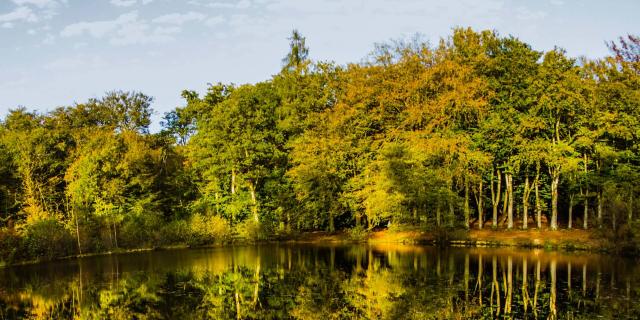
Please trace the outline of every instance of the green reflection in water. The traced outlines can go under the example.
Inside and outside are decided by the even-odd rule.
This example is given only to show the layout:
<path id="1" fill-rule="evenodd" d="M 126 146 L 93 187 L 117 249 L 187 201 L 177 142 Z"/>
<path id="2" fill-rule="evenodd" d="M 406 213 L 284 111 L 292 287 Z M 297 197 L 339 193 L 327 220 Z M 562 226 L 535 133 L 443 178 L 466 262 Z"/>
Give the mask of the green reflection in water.
<path id="1" fill-rule="evenodd" d="M 640 294 L 640 267 L 633 261 L 595 255 L 568 255 L 531 251 L 393 246 L 302 246 L 265 245 L 260 246 L 152 252 L 91 258 L 0 270 L 0 319 L 28 318 L 43 319 L 401 319 L 491 318 L 550 319 L 636 318 L 640 312 L 638 301 Z"/>

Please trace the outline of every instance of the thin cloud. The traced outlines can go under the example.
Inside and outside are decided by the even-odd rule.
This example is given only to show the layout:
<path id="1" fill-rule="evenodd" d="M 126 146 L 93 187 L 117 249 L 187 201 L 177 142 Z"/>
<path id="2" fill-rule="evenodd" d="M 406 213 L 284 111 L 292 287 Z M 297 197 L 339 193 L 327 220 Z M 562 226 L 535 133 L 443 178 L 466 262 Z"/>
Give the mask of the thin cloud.
<path id="1" fill-rule="evenodd" d="M 163 43 L 169 42 L 175 39 L 174 36 L 181 32 L 180 23 L 201 17 L 192 15 L 187 16 L 187 19 L 181 16 L 177 18 L 171 17 L 161 16 L 159 21 L 163 21 L 171 25 L 169 26 L 155 26 L 150 22 L 140 18 L 138 12 L 135 10 L 130 12 L 123 14 L 114 19 L 89 22 L 79 22 L 67 26 L 60 32 L 60 36 L 68 38 L 72 37 L 89 36 L 93 38 L 100 39 L 107 38 L 112 45 L 129 45 L 140 44 Z"/>
<path id="2" fill-rule="evenodd" d="M 184 14 L 179 13 L 175 13 L 163 15 L 153 19 L 152 22 L 157 23 L 179 25 L 181 25 L 188 22 L 201 21 L 207 17 L 203 13 L 193 12 L 183 13 Z"/>
<path id="3" fill-rule="evenodd" d="M 110 0 L 110 3 L 115 6 L 122 7 L 129 7 L 135 5 L 137 2 L 137 0 Z"/>
<path id="4" fill-rule="evenodd" d="M 37 16 L 31 8 L 25 6 L 21 6 L 16 8 L 12 11 L 8 13 L 0 15 L 0 23 L 28 22 L 36 22 L 39 20 Z"/>

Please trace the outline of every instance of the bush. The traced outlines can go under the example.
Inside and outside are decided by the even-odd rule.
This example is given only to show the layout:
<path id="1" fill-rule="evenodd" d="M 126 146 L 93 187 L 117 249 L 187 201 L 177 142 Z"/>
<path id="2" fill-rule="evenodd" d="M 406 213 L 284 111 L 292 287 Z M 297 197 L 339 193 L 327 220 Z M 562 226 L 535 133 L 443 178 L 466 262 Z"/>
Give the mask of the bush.
<path id="1" fill-rule="evenodd" d="M 27 259 L 49 259 L 62 257 L 71 255 L 76 253 L 76 244 L 73 236 L 69 230 L 64 227 L 61 223 L 51 218 L 31 222 L 24 227 L 24 241 L 23 245 Z"/>
<path id="2" fill-rule="evenodd" d="M 210 216 L 198 214 L 194 214 L 191 218 L 189 222 L 190 231 L 188 241 L 188 245 L 202 245 L 226 241 L 230 236 L 230 227 L 228 223 L 224 218 L 217 216 Z"/>
<path id="3" fill-rule="evenodd" d="M 126 219 L 118 232 L 118 242 L 121 247 L 130 248 L 150 247 L 158 245 L 161 240 L 161 232 L 162 220 L 160 216 L 153 212 L 146 212 L 144 213 L 136 214 L 132 215 Z"/>
<path id="4" fill-rule="evenodd" d="M 367 229 L 366 229 L 362 226 L 357 226 L 347 230 L 347 235 L 349 240 L 356 241 L 365 241 L 369 233 Z"/>
<path id="5" fill-rule="evenodd" d="M 269 238 L 269 235 L 273 234 L 267 225 L 262 224 L 252 219 L 248 219 L 236 225 L 236 232 L 240 240 L 249 241 L 265 240 Z"/>
<path id="6" fill-rule="evenodd" d="M 10 264 L 20 259 L 19 254 L 19 250 L 22 246 L 22 240 L 17 233 L 13 230 L 0 230 L 0 266 Z"/>
<path id="7" fill-rule="evenodd" d="M 188 243 L 189 239 L 190 230 L 190 226 L 186 220 L 175 220 L 166 224 L 161 228 L 160 235 L 160 245 L 168 245 L 183 244 Z"/>

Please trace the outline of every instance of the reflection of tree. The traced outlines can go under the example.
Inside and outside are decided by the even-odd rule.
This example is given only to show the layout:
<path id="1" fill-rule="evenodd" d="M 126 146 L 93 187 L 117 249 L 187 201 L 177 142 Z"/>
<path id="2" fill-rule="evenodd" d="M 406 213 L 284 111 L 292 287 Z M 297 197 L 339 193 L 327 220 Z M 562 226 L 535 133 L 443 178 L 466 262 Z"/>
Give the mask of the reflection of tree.
<path id="1" fill-rule="evenodd" d="M 421 248 L 414 250 L 389 246 L 382 249 L 365 246 L 355 246 L 350 248 L 295 247 L 273 248 L 237 248 L 211 253 L 216 259 L 200 257 L 178 267 L 159 268 L 152 260 L 141 259 L 132 271 L 124 258 L 88 265 L 70 271 L 63 268 L 54 276 L 32 273 L 19 274 L 0 270 L 0 318 L 68 319 L 370 319 L 533 318 L 541 319 L 558 318 L 590 319 L 600 316 L 606 318 L 634 318 L 640 311 L 640 306 L 635 302 L 640 295 L 638 278 L 640 269 L 633 264 L 621 269 L 614 264 L 588 263 L 557 258 L 553 255 L 509 255 L 449 249 Z M 571 278 L 572 270 L 580 270 L 575 278 Z"/>

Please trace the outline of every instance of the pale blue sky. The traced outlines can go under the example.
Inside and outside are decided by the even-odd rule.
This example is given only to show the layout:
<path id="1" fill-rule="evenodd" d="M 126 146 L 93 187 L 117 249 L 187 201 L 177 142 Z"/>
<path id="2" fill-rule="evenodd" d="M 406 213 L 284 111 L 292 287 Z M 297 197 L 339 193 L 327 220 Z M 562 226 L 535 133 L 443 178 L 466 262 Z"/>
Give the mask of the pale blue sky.
<path id="1" fill-rule="evenodd" d="M 8 109 L 20 106 L 43 111 L 101 96 L 105 91 L 116 89 L 141 91 L 155 97 L 156 123 L 163 113 L 181 104 L 180 93 L 184 88 L 203 91 L 208 83 L 222 82 L 247 83 L 266 79 L 279 71 L 281 59 L 287 52 L 287 38 L 294 27 L 306 35 L 312 60 L 332 60 L 339 63 L 358 62 L 370 52 L 374 43 L 420 34 L 432 42 L 450 33 L 452 26 L 470 26 L 477 29 L 495 29 L 504 35 L 512 34 L 540 50 L 547 50 L 557 45 L 566 49 L 571 56 L 600 57 L 608 53 L 604 42 L 629 33 L 640 34 L 640 0 L 602 1 L 542 0 L 532 1 L 484 0 L 441 1 L 421 0 L 184 0 L 0 0 L 0 116 L 4 116 Z"/>

